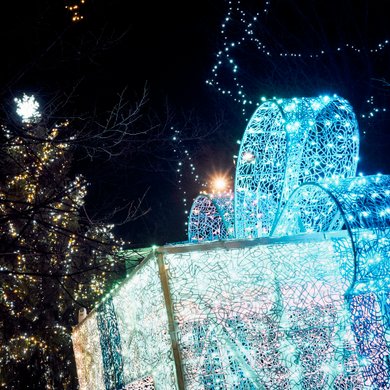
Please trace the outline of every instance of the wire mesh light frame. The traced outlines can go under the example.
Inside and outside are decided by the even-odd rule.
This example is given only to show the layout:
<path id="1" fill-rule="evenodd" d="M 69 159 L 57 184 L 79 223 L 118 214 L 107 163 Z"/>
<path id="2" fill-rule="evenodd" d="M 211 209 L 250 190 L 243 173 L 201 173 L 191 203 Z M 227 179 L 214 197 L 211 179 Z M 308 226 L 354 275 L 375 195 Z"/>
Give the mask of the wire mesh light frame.
<path id="1" fill-rule="evenodd" d="M 164 389 L 185 388 L 225 389 L 284 388 L 381 389 L 390 388 L 389 362 L 390 338 L 390 175 L 355 177 L 358 144 L 357 129 L 346 125 L 346 118 L 355 119 L 347 105 L 340 109 L 341 98 L 317 119 L 317 123 L 299 135 L 300 122 L 286 122 L 285 116 L 277 131 L 257 137 L 251 126 L 246 143 L 256 147 L 256 155 L 247 147 L 241 155 L 252 168 L 242 182 L 248 184 L 254 204 L 243 203 L 241 208 L 255 221 L 259 188 L 273 189 L 271 181 L 280 172 L 279 193 L 270 204 L 273 214 L 261 216 L 262 228 L 269 221 L 268 228 L 258 231 L 259 226 L 248 226 L 249 239 L 154 249 L 151 255 L 112 296 L 106 299 L 85 322 L 89 329 L 79 325 L 73 337 L 80 376 L 84 379 L 83 388 L 89 388 L 88 383 L 100 383 L 99 389 L 123 388 L 132 389 L 160 387 Z M 232 196 L 202 194 L 196 198 L 190 213 L 189 240 L 193 242 L 233 239 L 234 217 Z M 283 101 L 272 107 L 270 117 L 278 120 L 277 110 L 292 111 L 291 119 L 310 117 L 310 109 L 324 110 L 329 102 L 312 99 Z M 261 147 L 278 137 L 283 141 L 265 155 L 277 165 L 273 171 L 262 166 Z M 297 128 L 289 135 L 287 124 Z M 270 236 L 252 240 L 254 234 Z M 86 355 L 98 358 L 91 364 Z M 277 160 L 284 148 L 284 160 Z M 335 124 L 327 124 L 333 116 Z M 100 342 L 95 336 L 100 331 Z M 91 378 L 91 370 L 97 378 Z"/>
<path id="2" fill-rule="evenodd" d="M 389 366 L 390 292 L 390 175 L 356 176 L 359 144 L 359 132 L 356 118 L 349 103 L 344 98 L 323 96 L 318 98 L 287 99 L 266 102 L 257 109 L 248 124 L 242 140 L 236 170 L 234 207 L 235 239 L 250 239 L 266 236 L 278 237 L 319 232 L 333 234 L 343 229 L 347 234 L 346 238 L 338 240 L 324 236 L 329 241 L 340 258 L 339 271 L 347 290 L 342 295 L 345 305 L 345 324 L 350 324 L 353 336 L 340 339 L 354 341 L 361 378 L 355 378 L 354 388 L 390 388 Z M 321 291 L 313 292 L 314 306 L 327 302 Z M 302 268 L 308 264 L 297 265 L 289 264 L 297 275 L 304 279 Z M 308 359 L 313 369 L 318 370 L 319 361 Z M 299 382 L 305 388 L 311 388 L 315 383 Z M 308 332 L 312 332 L 324 325 L 319 323 Z M 324 275 L 320 274 L 317 283 L 321 285 Z M 287 262 L 294 262 L 294 255 Z M 329 302 L 335 303 L 333 295 Z M 348 366 L 347 358 L 342 364 Z M 211 221 L 206 219 L 204 227 Z M 213 220 L 219 217 L 214 213 Z"/>
<path id="3" fill-rule="evenodd" d="M 390 175 L 377 175 L 337 180 L 325 180 L 319 183 L 308 183 L 301 186 L 292 194 L 278 221 L 273 235 L 278 236 L 317 232 L 331 232 L 344 226 L 349 235 L 354 255 L 354 265 L 351 271 L 351 288 L 360 293 L 370 291 L 377 288 L 381 289 L 390 283 L 390 268 L 387 260 L 390 252 Z M 368 286 L 366 282 L 368 279 L 372 283 Z"/>
<path id="4" fill-rule="evenodd" d="M 219 239 L 230 239 L 234 238 L 234 221 L 233 198 L 231 193 L 213 195 L 203 194 L 198 195 L 194 201 L 190 211 L 188 229 L 188 242 L 194 242 L 211 241 Z"/>
<path id="5" fill-rule="evenodd" d="M 237 164 L 235 182 L 235 238 L 255 238 L 269 235 L 274 227 L 278 216 L 292 193 L 301 184 L 307 182 L 316 182 L 320 179 L 354 177 L 357 169 L 359 146 L 359 135 L 358 124 L 353 110 L 348 101 L 334 94 L 334 97 L 322 96 L 315 98 L 296 98 L 265 101 L 254 113 L 247 126 L 241 144 Z"/>
<path id="6" fill-rule="evenodd" d="M 227 235 L 223 233 L 207 237 L 204 231 L 213 230 L 217 216 L 209 213 L 210 218 L 204 218 L 202 230 L 195 226 L 200 220 L 193 212 L 198 210 L 200 202 L 204 200 L 206 208 L 207 199 L 203 196 L 196 199 L 190 213 L 188 235 L 190 242 L 218 239 L 235 238 L 255 238 L 270 235 L 275 229 L 275 224 L 292 192 L 302 184 L 308 182 L 316 182 L 323 179 L 336 179 L 354 177 L 357 169 L 359 148 L 359 131 L 356 117 L 347 99 L 334 95 L 326 96 L 268 100 L 259 106 L 248 123 L 242 139 L 237 162 L 234 193 L 234 208 L 232 216 L 221 218 L 234 220 L 234 233 Z M 217 206 L 214 212 L 218 212 Z"/>
<path id="7" fill-rule="evenodd" d="M 378 174 L 370 176 L 303 184 L 291 196 L 279 219 L 275 232 L 276 236 L 320 231 L 325 232 L 333 232 L 335 224 L 343 224 L 349 236 L 344 246 L 352 248 L 339 248 L 338 251 L 345 254 L 341 267 L 345 279 L 349 286 L 345 293 L 345 297 L 351 317 L 351 321 L 357 345 L 361 367 L 365 381 L 373 389 L 389 388 L 390 384 L 388 355 L 389 351 L 390 305 L 390 264 L 389 260 L 390 246 L 390 176 Z M 312 208 L 316 210 L 316 217 L 313 218 Z"/>

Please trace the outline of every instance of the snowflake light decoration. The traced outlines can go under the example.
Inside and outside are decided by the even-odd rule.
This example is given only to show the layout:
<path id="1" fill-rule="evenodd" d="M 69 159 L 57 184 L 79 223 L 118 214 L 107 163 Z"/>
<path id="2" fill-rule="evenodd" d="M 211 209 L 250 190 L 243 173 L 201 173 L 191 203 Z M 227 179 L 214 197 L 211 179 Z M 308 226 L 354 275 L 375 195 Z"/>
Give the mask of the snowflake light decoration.
<path id="1" fill-rule="evenodd" d="M 23 123 L 29 124 L 36 123 L 40 119 L 41 115 L 39 108 L 39 104 L 35 99 L 34 95 L 29 96 L 24 93 L 22 99 L 16 98 L 14 100 L 17 106 L 16 112 L 21 118 Z"/>

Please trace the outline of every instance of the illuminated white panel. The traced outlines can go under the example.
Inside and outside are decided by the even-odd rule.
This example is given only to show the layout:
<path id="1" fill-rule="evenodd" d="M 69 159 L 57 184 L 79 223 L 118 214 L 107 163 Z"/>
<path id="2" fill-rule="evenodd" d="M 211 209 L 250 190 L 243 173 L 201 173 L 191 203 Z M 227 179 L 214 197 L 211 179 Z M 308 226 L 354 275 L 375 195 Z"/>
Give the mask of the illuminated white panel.
<path id="1" fill-rule="evenodd" d="M 97 323 L 97 315 L 95 311 L 90 313 L 84 321 L 75 328 L 72 334 L 72 338 L 73 346 L 77 368 L 77 373 L 80 389 L 81 390 L 88 390 L 92 389 L 97 390 L 106 390 L 103 377 L 103 367 L 99 333 Z"/>

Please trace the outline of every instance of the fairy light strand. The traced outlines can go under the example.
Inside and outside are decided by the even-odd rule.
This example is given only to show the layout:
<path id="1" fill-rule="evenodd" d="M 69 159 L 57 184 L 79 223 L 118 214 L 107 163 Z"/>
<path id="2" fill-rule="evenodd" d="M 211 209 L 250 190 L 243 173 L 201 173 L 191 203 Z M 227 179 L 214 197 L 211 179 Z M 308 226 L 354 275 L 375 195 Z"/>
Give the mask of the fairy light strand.
<path id="1" fill-rule="evenodd" d="M 384 53 L 389 51 L 390 40 L 386 37 L 378 40 L 369 47 L 360 46 L 352 42 L 330 45 L 309 51 L 307 49 L 299 51 L 289 50 L 288 46 L 283 42 L 278 46 L 264 34 L 264 29 L 271 21 L 271 16 L 277 19 L 276 8 L 272 0 L 263 1 L 263 4 L 259 3 L 256 11 L 250 11 L 244 0 L 227 0 L 226 5 L 226 15 L 223 19 L 220 29 L 221 47 L 215 56 L 215 62 L 206 81 L 208 85 L 212 87 L 219 93 L 230 98 L 236 103 L 240 105 L 242 114 L 248 119 L 247 114 L 260 104 L 259 97 L 254 95 L 250 90 L 252 82 L 248 80 L 248 76 L 242 53 L 250 53 L 258 61 L 262 58 L 275 59 L 279 57 L 294 60 L 310 61 L 314 67 L 318 66 L 318 62 L 336 56 L 345 58 L 352 55 L 361 56 L 369 56 L 374 60 Z M 386 112 L 386 107 L 377 106 L 373 101 L 372 95 L 365 100 L 370 100 L 370 107 L 358 115 L 365 120 L 371 120 L 377 114 Z M 261 90 L 256 92 L 261 94 Z M 255 78 L 262 75 L 258 74 Z"/>

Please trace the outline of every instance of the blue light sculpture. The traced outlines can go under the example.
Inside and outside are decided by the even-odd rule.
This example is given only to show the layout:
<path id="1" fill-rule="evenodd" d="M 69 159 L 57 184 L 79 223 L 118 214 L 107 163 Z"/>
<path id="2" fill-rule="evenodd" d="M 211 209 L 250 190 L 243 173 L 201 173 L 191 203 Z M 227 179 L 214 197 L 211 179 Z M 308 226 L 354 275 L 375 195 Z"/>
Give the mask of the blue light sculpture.
<path id="1" fill-rule="evenodd" d="M 310 98 L 300 98 L 269 100 L 260 105 L 249 121 L 242 139 L 236 169 L 234 211 L 235 238 L 255 238 L 269 235 L 275 228 L 276 221 L 292 192 L 301 184 L 307 182 L 316 182 L 321 179 L 354 177 L 357 170 L 359 142 L 359 132 L 356 117 L 348 101 L 335 95 Z M 192 225 L 195 220 L 190 213 L 189 231 L 194 230 Z M 203 230 L 211 229 L 203 225 Z M 204 238 L 204 234 L 199 235 Z"/>
<path id="2" fill-rule="evenodd" d="M 261 105 L 249 123 L 242 141 L 236 174 L 234 208 L 232 195 L 201 194 L 195 200 L 190 212 L 188 244 L 151 248 L 148 256 L 117 289 L 113 290 L 74 330 L 72 336 L 81 390 L 210 389 L 300 389 L 304 390 L 323 389 L 390 389 L 390 175 L 355 177 L 359 142 L 357 123 L 351 107 L 344 99 L 335 96 L 268 101 Z"/>
<path id="3" fill-rule="evenodd" d="M 349 238 L 342 253 L 353 253 L 353 257 L 345 256 L 341 265 L 349 286 L 346 295 L 358 349 L 363 361 L 363 375 L 374 388 L 389 388 L 390 384 L 389 376 L 388 345 L 387 339 L 390 326 L 390 294 L 388 286 L 390 285 L 390 266 L 389 262 L 390 244 L 390 176 L 377 175 L 337 180 L 329 180 L 319 183 L 302 185 L 292 194 L 277 224 L 275 235 L 297 234 L 305 232 L 330 232 L 343 225 L 348 234 Z"/>
<path id="4" fill-rule="evenodd" d="M 347 234 L 344 239 L 333 240 L 334 253 L 340 258 L 339 268 L 346 286 L 345 299 L 358 353 L 364 384 L 375 389 L 390 388 L 389 334 L 390 324 L 390 270 L 390 176 L 355 177 L 358 162 L 359 132 L 356 118 L 350 105 L 345 99 L 335 96 L 329 97 L 283 99 L 266 101 L 256 110 L 249 122 L 242 139 L 236 168 L 234 210 L 235 239 L 249 239 L 267 236 L 279 237 L 320 232 L 328 234 L 344 230 Z M 312 297 L 319 303 L 323 298 L 320 294 Z"/>
<path id="5" fill-rule="evenodd" d="M 202 194 L 197 197 L 193 203 L 189 217 L 188 238 L 189 242 L 194 242 L 210 241 L 220 239 L 229 239 L 233 238 L 234 229 L 233 208 L 233 195 L 228 193 L 215 195 Z"/>
<path id="6" fill-rule="evenodd" d="M 373 176 L 361 177 L 336 180 L 325 180 L 318 183 L 310 183 L 304 184 L 294 191 L 280 217 L 274 235 L 278 236 L 312 232 L 329 232 L 343 228 L 348 232 L 355 259 L 354 264 L 348 275 L 352 289 L 359 292 L 373 291 L 373 284 L 367 285 L 366 281 L 374 279 L 377 283 L 376 287 L 390 284 L 390 268 L 387 260 L 390 252 L 390 175 L 377 175 Z"/>
<path id="7" fill-rule="evenodd" d="M 315 98 L 302 98 L 271 100 L 264 103 L 256 110 L 249 122 L 242 140 L 237 163 L 235 183 L 235 238 L 254 238 L 269 235 L 280 212 L 294 189 L 304 182 L 317 182 L 320 178 L 343 177 L 353 177 L 356 172 L 358 157 L 359 137 L 357 121 L 350 105 L 346 100 L 337 96 L 322 96 Z"/>

